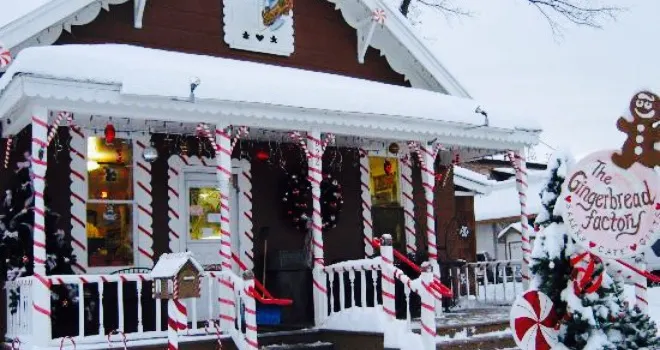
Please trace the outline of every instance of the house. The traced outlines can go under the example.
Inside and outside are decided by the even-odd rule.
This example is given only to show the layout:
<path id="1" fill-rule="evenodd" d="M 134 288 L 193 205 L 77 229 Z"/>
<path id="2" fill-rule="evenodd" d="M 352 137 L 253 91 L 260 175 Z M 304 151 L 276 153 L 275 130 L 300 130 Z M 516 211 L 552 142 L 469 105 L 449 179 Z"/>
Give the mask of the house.
<path id="1" fill-rule="evenodd" d="M 295 329 L 324 326 L 350 306 L 370 310 L 392 322 L 394 290 L 380 277 L 394 269 L 392 261 L 377 257 L 382 251 L 374 239 L 390 232 L 396 259 L 403 260 L 397 253 L 415 253 L 433 268 L 433 290 L 413 289 L 425 301 L 432 295 L 434 313 L 441 312 L 441 295 L 448 293 L 438 281 L 441 259 L 474 259 L 476 246 L 460 236 L 474 229 L 473 194 L 486 193 L 484 180 L 463 174 L 455 164 L 509 151 L 519 152 L 538 142 L 540 128 L 527 118 L 492 113 L 485 122 L 478 105 L 425 46 L 401 14 L 384 0 L 299 1 L 291 8 L 292 1 L 227 0 L 161 1 L 53 0 L 0 29 L 0 41 L 14 60 L 0 79 L 0 116 L 7 169 L 12 169 L 25 151 L 30 152 L 36 188 L 34 246 L 35 274 L 7 282 L 7 288 L 26 300 L 15 314 L 7 314 L 7 338 L 20 340 L 24 348 L 62 347 L 67 340 L 97 348 L 107 346 L 106 334 L 115 331 L 127 334 L 128 346 L 163 345 L 168 339 L 164 303 L 150 294 L 153 280 L 149 273 L 161 254 L 191 251 L 204 269 L 200 298 L 187 301 L 187 328 L 179 342 L 228 341 L 245 350 L 276 339 L 261 337 L 256 315 L 262 305 L 278 306 L 280 323 Z M 77 275 L 45 276 L 44 205 L 61 210 L 60 228 L 73 238 Z M 62 330 L 51 319 L 49 289 L 62 284 L 77 292 L 78 308 L 73 310 L 72 329 Z M 399 284 L 428 271 L 414 265 L 416 276 L 395 275 Z M 381 348 L 392 335 L 381 331 L 375 341 Z M 426 349 L 429 345 L 434 324 L 425 324 Z M 11 179 L 11 170 L 2 170 L 1 179 Z M 341 342 L 333 332 L 322 335 Z M 436 322 L 424 313 L 423 322 Z M 212 332 L 216 324 L 222 335 Z"/>
<path id="2" fill-rule="evenodd" d="M 490 159 L 486 158 L 462 165 L 476 172 L 491 180 L 491 188 L 488 194 L 475 196 L 475 213 L 477 244 L 477 252 L 486 253 L 491 259 L 498 260 L 518 259 L 521 255 L 521 246 L 520 207 L 514 204 L 519 197 L 516 186 L 515 171 L 511 166 L 509 161 L 504 159 Z M 532 223 L 541 208 L 541 201 L 539 195 L 545 183 L 545 165 L 533 162 L 527 162 L 528 171 L 527 210 L 530 222 Z"/>

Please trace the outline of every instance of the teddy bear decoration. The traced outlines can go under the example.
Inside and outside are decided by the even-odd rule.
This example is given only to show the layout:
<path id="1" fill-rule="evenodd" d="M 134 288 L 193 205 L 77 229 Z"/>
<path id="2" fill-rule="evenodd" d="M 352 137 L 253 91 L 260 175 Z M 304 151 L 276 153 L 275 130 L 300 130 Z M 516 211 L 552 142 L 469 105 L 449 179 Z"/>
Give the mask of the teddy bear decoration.
<path id="1" fill-rule="evenodd" d="M 646 91 L 641 91 L 634 95 L 630 102 L 629 108 L 630 112 L 630 116 L 624 116 L 619 118 L 617 122 L 617 128 L 621 131 L 627 134 L 627 138 L 622 147 L 621 152 L 612 154 L 612 162 L 616 165 L 624 169 L 629 169 L 634 163 L 638 163 L 644 166 L 652 169 L 657 166 L 660 166 L 660 148 L 655 145 L 660 142 L 660 97 L 652 92 Z"/>

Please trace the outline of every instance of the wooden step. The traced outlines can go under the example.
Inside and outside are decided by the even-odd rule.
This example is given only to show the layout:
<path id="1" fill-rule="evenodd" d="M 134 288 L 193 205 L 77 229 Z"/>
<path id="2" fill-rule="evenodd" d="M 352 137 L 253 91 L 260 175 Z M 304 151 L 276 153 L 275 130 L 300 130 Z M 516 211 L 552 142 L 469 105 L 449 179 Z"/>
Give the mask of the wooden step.
<path id="1" fill-rule="evenodd" d="M 301 344 L 288 344 L 270 345 L 262 347 L 261 349 L 274 350 L 283 350 L 287 349 L 300 350 L 335 350 L 334 344 L 326 342 L 320 342 Z"/>
<path id="2" fill-rule="evenodd" d="M 509 321 L 496 320 L 494 321 L 472 322 L 459 325 L 442 325 L 438 326 L 436 331 L 438 336 L 446 336 L 453 339 L 459 333 L 468 337 L 495 332 L 504 331 L 509 327 Z"/>

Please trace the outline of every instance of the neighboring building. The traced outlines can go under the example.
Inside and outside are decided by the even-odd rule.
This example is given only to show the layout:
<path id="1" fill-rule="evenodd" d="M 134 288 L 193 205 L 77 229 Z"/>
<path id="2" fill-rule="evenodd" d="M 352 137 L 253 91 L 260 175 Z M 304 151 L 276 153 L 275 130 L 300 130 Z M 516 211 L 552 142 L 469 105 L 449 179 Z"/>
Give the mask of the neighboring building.
<path id="1" fill-rule="evenodd" d="M 47 192 L 48 205 L 63 214 L 57 226 L 73 239 L 77 276 L 44 276 L 44 200 L 35 200 L 34 275 L 6 285 L 24 298 L 17 313 L 7 316 L 7 338 L 20 338 L 24 349 L 59 347 L 70 337 L 90 348 L 106 347 L 106 334 L 115 329 L 127 334 L 131 347 L 167 345 L 167 326 L 190 327 L 181 339 L 215 347 L 215 333 L 199 326 L 217 324 L 239 349 L 257 348 L 257 318 L 292 328 L 318 327 L 345 308 L 344 296 L 362 298 L 360 306 L 386 316 L 374 295 L 387 295 L 379 276 L 381 259 L 363 260 L 379 254 L 374 238 L 390 233 L 396 250 L 432 262 L 457 259 L 474 260 L 476 254 L 475 199 L 488 194 L 490 183 L 485 177 L 453 166 L 453 161 L 523 149 L 539 142 L 539 126 L 526 118 L 512 123 L 511 116 L 492 113 L 485 120 L 474 101 L 416 35 L 407 20 L 385 0 L 317 1 L 263 0 L 134 0 L 53 0 L 0 29 L 0 40 L 16 59 L 0 80 L 0 117 L 7 168 L 0 170 L 1 188 L 9 186 L 13 167 L 30 151 L 36 189 Z M 201 298 L 171 311 L 178 320 L 168 319 L 165 303 L 153 298 L 149 272 L 163 253 L 191 252 L 205 269 L 199 288 Z M 69 317 L 52 321 L 50 292 L 52 286 L 74 284 L 79 305 L 68 308 Z M 259 318 L 273 305 L 282 306 L 281 318 Z M 326 265 L 342 262 L 335 271 Z"/>
<path id="2" fill-rule="evenodd" d="M 520 203 L 514 175 L 515 171 L 506 160 L 485 159 L 462 165 L 479 172 L 493 181 L 491 190 L 489 194 L 475 196 L 475 216 L 477 231 L 477 252 L 487 252 L 492 259 L 499 260 L 517 259 L 521 256 L 520 213 Z M 541 202 L 539 194 L 545 184 L 545 165 L 527 162 L 528 172 L 527 209 L 530 221 L 532 223 L 541 208 Z"/>

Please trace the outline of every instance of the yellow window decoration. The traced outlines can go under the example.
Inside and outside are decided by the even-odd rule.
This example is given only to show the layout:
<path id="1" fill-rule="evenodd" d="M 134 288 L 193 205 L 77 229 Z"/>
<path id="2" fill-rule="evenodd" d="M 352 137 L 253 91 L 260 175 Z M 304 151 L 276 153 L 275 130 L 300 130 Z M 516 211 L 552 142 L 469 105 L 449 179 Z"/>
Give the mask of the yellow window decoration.
<path id="1" fill-rule="evenodd" d="M 221 234 L 220 213 L 220 191 L 212 187 L 202 187 L 200 188 L 190 188 L 189 193 L 189 225 L 190 236 L 192 240 L 220 238 Z"/>
<path id="2" fill-rule="evenodd" d="M 389 157 L 369 157 L 370 177 L 370 188 L 372 200 L 372 205 L 377 206 L 398 206 L 400 202 L 399 193 L 400 184 L 398 159 Z"/>

